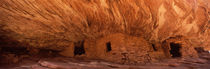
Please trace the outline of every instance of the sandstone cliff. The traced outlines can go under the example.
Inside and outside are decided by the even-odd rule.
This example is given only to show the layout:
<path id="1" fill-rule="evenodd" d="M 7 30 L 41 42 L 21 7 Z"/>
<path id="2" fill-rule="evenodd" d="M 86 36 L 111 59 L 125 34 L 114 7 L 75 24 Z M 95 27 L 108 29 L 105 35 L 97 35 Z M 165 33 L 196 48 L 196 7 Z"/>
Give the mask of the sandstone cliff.
<path id="1" fill-rule="evenodd" d="M 79 55 L 81 56 L 85 56 L 92 59 L 102 59 L 110 61 L 117 61 L 125 63 L 128 62 L 128 63 L 149 62 L 152 60 L 160 59 L 166 57 L 179 57 L 196 56 L 197 53 L 194 49 L 194 47 L 203 47 L 207 50 L 210 50 L 210 24 L 209 17 L 210 13 L 209 0 L 0 0 L 0 47 L 26 47 L 33 52 L 37 52 L 36 48 L 49 49 L 53 50 L 62 51 L 60 54 L 65 56 L 72 57 Z"/>
<path id="2" fill-rule="evenodd" d="M 120 33 L 132 36 L 138 37 L 142 37 L 150 43 L 161 43 L 165 40 L 171 37 L 182 36 L 188 38 L 192 46 L 203 46 L 209 49 L 210 38 L 209 23 L 209 6 L 210 0 L 0 0 L 0 22 L 1 44 L 6 45 L 5 43 L 13 45 L 12 44 L 16 43 L 15 45 L 31 47 L 44 48 L 59 50 L 63 50 L 67 46 L 71 45 L 71 42 L 76 42 L 81 41 L 87 39 L 98 39 L 105 36 L 117 33 Z"/>

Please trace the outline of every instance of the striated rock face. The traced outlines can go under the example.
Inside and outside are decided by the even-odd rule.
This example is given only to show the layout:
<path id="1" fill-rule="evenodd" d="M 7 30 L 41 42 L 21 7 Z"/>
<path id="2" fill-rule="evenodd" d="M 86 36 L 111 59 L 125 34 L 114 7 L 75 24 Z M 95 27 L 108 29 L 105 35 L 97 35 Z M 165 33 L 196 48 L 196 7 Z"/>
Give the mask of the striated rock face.
<path id="1" fill-rule="evenodd" d="M 44 48 L 62 51 L 67 48 L 63 53 L 68 52 L 73 53 L 73 51 L 69 51 L 73 48 L 71 45 L 78 44 L 77 46 L 81 46 L 81 43 L 91 43 L 91 39 L 95 42 L 99 41 L 99 43 L 95 43 L 97 48 L 102 38 L 105 41 L 110 40 L 106 37 L 113 34 L 120 33 L 133 38 L 127 40 L 124 42 L 131 41 L 130 44 L 128 44 L 124 47 L 131 46 L 133 42 L 135 46 L 135 38 L 142 38 L 146 45 L 151 47 L 158 46 L 158 49 L 162 49 L 161 44 L 166 41 L 171 37 L 181 36 L 188 39 L 184 44 L 189 44 L 185 47 L 205 47 L 205 49 L 210 50 L 210 41 L 209 18 L 210 10 L 209 6 L 210 0 L 0 0 L 0 44 L 3 46 L 20 46 L 29 47 Z M 114 42 L 118 40 L 117 36 L 113 37 Z M 73 56 L 71 53 L 67 56 Z M 141 47 L 141 42 L 140 45 L 136 45 Z"/>

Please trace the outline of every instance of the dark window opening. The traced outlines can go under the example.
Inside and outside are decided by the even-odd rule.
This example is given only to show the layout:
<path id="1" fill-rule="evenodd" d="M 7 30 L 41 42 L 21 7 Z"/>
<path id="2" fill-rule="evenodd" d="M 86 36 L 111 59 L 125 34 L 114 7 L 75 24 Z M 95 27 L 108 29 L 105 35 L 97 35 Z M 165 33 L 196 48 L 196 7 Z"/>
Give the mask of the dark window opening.
<path id="1" fill-rule="evenodd" d="M 170 43 L 170 49 L 171 47 L 170 53 L 171 53 L 173 58 L 177 57 L 181 57 L 182 56 L 180 52 L 181 45 L 179 44 L 174 43 Z"/>
<path id="2" fill-rule="evenodd" d="M 107 44 L 106 42 L 107 52 L 110 52 L 112 50 L 111 46 L 111 42 L 108 42 Z"/>
<path id="3" fill-rule="evenodd" d="M 73 44 L 75 45 L 74 48 L 74 55 L 80 55 L 85 54 L 84 43 L 84 41 L 80 41 Z"/>
<path id="4" fill-rule="evenodd" d="M 152 44 L 153 50 L 156 51 L 157 51 L 157 50 L 154 44 Z"/>

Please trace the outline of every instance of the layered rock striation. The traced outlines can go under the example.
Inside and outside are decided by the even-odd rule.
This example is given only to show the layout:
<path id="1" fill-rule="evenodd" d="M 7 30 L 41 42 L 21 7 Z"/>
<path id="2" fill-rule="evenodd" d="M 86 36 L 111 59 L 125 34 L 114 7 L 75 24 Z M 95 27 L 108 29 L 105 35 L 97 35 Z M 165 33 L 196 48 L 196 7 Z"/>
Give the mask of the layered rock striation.
<path id="1" fill-rule="evenodd" d="M 61 51 L 65 50 L 64 53 L 67 52 L 74 53 L 72 45 L 80 46 L 84 43 L 89 43 L 90 46 L 92 42 L 93 49 L 94 48 L 100 47 L 100 43 L 107 43 L 102 41 L 103 40 L 109 42 L 108 40 L 115 41 L 111 42 L 119 46 L 116 41 L 122 41 L 122 43 L 130 42 L 130 44 L 121 45 L 130 51 L 129 47 L 137 49 L 133 46 L 137 45 L 138 48 L 143 48 L 147 51 L 153 48 L 155 51 L 156 49 L 169 52 L 171 49 L 162 50 L 163 46 L 167 46 L 168 42 L 173 41 L 177 42 L 181 44 L 188 44 L 184 47 L 203 47 L 208 50 L 210 50 L 210 41 L 209 18 L 210 10 L 209 6 L 210 0 L 0 0 L 0 42 L 1 46 L 19 46 L 35 48 L 43 48 L 56 50 Z M 119 36 L 115 36 L 115 34 L 122 34 Z M 177 36 L 177 40 L 171 39 L 169 38 L 176 38 Z M 94 49 L 89 51 L 91 52 L 98 49 Z M 113 35 L 115 37 L 108 38 Z M 138 40 L 142 41 L 142 45 Z M 180 41 L 184 41 L 183 43 L 178 42 Z M 67 55 L 72 57 L 72 54 Z M 124 39 L 128 37 L 128 40 Z M 145 46 L 149 48 L 144 48 L 145 47 Z"/>

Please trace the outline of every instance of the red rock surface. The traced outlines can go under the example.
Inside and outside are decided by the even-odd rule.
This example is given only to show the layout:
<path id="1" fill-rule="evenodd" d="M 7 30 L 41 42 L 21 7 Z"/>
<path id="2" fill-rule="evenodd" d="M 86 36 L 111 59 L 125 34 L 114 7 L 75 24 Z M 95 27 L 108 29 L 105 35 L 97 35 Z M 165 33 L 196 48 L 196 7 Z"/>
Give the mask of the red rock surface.
<path id="1" fill-rule="evenodd" d="M 16 1 L 8 0 L 0 0 L 0 21 L 2 36 L 4 35 L 9 38 L 14 39 L 20 42 L 29 44 L 30 46 L 41 47 L 46 47 L 55 48 L 59 47 L 68 46 L 70 41 L 74 42 L 86 39 L 87 38 L 99 38 L 106 35 L 116 33 L 121 33 L 128 34 L 132 36 L 143 36 L 147 40 L 151 42 L 160 42 L 172 36 L 181 35 L 189 37 L 193 44 L 192 46 L 204 46 L 208 47 L 209 39 L 207 38 L 209 31 L 208 32 L 209 24 L 208 20 L 209 14 L 209 0 L 154 0 L 150 1 L 140 0 L 121 0 L 117 1 L 107 0 L 80 0 L 82 1 L 74 0 L 27 0 L 29 1 L 21 0 L 14 0 Z M 8 33 L 4 32 L 7 31 Z"/>
<path id="2" fill-rule="evenodd" d="M 92 58 L 98 58 L 110 61 L 116 61 L 113 59 L 119 59 L 124 58 L 122 54 L 126 51 L 129 55 L 129 59 L 132 59 L 132 61 L 136 61 L 138 59 L 143 60 L 136 56 L 140 54 L 144 57 L 149 55 L 151 61 L 153 58 L 158 59 L 165 57 L 172 57 L 174 54 L 165 54 L 170 52 L 172 48 L 169 47 L 170 42 L 182 44 L 181 50 L 180 50 L 183 56 L 198 56 L 193 47 L 203 47 L 207 50 L 210 50 L 210 39 L 209 20 L 210 10 L 209 6 L 210 0 L 0 0 L 0 47 L 7 47 L 11 48 L 16 47 L 27 47 L 30 53 L 34 54 L 39 53 L 40 49 L 44 49 L 56 51 L 61 51 L 60 54 L 66 56 L 75 57 L 75 51 L 77 51 L 76 54 L 80 54 L 79 58 L 80 57 Z M 112 49 L 111 53 L 105 52 L 105 48 L 107 42 L 111 43 Z M 169 38 L 179 38 L 177 39 L 171 39 Z M 113 55 L 115 51 L 117 55 Z M 95 54 L 94 52 L 101 52 Z M 115 58 L 119 53 L 120 55 Z M 145 61 L 147 58 L 142 59 Z M 176 65 L 169 65 L 171 66 L 177 66 Z M 108 43 L 107 47 L 110 45 Z M 48 55 L 51 51 L 47 53 Z M 106 56 L 110 56 L 111 60 L 110 58 Z M 135 52 L 134 54 L 131 52 Z M 1 49 L 5 50 L 4 48 Z"/>

